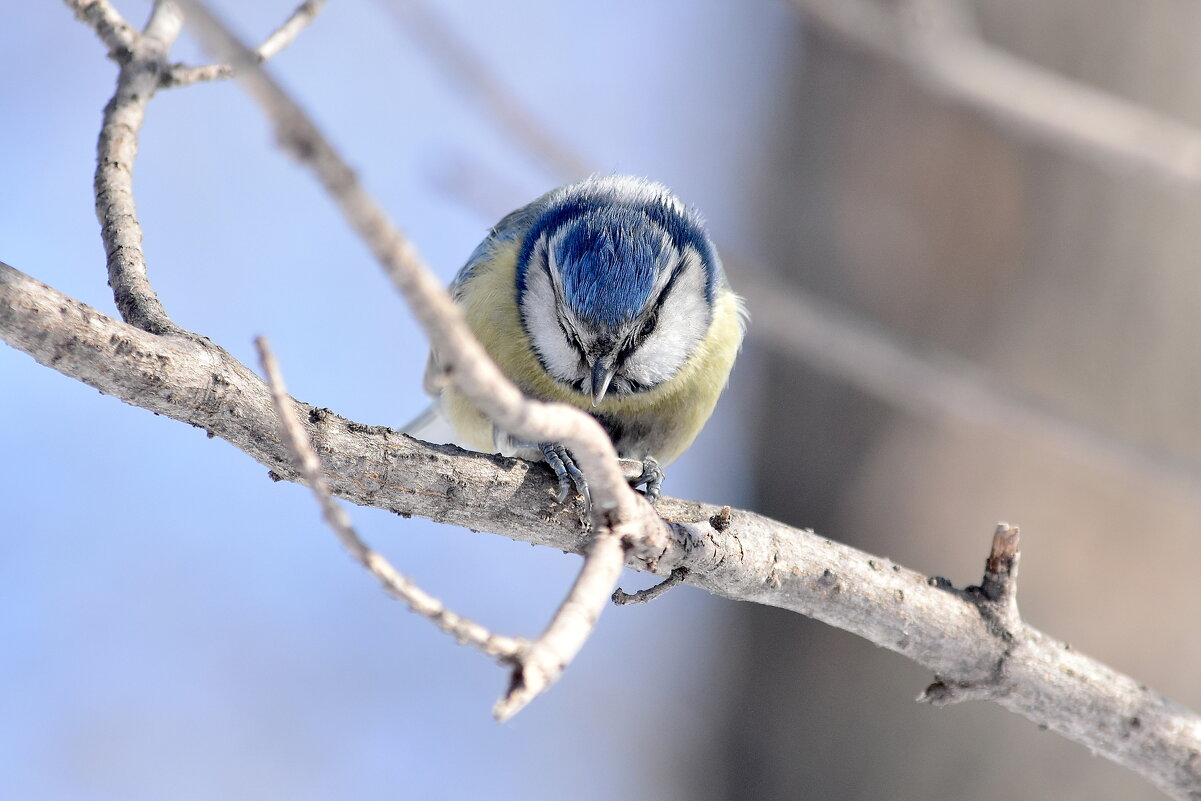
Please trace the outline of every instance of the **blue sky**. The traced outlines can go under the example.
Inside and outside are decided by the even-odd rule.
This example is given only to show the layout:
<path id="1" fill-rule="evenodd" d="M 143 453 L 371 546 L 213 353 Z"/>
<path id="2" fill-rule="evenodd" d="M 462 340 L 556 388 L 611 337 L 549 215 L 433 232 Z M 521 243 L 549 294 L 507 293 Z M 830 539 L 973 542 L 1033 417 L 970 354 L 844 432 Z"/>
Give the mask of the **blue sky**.
<path id="1" fill-rule="evenodd" d="M 694 699 L 711 693 L 705 667 L 720 644 L 724 603 L 685 587 L 648 606 L 610 609 L 575 665 L 549 694 L 502 728 L 488 714 L 506 676 L 483 657 L 455 645 L 392 601 L 340 551 L 302 487 L 269 482 L 264 469 L 223 441 L 99 394 L 3 346 L 0 356 L 0 605 L 0 797 L 50 799 L 331 798 L 673 798 L 673 771 L 693 769 L 688 744 L 706 736 Z M 420 411 L 424 339 L 378 269 L 311 180 L 273 146 L 267 124 L 238 88 L 227 83 L 162 92 L 150 105 L 134 181 L 152 280 L 173 319 L 253 364 L 252 338 L 261 332 L 272 340 L 294 395 L 362 422 L 399 426 Z M 609 3 L 603 9 L 547 0 L 512 4 L 440 3 L 448 22 L 548 128 L 603 172 L 637 172 L 666 182 L 707 215 L 717 239 L 753 253 L 739 202 L 753 190 L 762 135 L 772 120 L 773 96 L 795 43 L 795 18 L 777 3 L 728 0 Z M 436 68 L 381 2 L 335 2 L 273 65 L 440 274 L 449 280 L 498 214 L 563 181 L 513 142 Z M 91 191 L 96 133 L 116 75 L 94 35 L 57 3 L 12 3 L 0 8 L 0 92 L 7 122 L 0 129 L 0 259 L 112 315 Z M 363 536 L 450 605 L 509 634 L 535 634 L 558 602 L 580 563 L 577 557 L 367 509 L 350 510 Z M 736 409 L 753 389 L 753 356 L 698 443 L 670 472 L 668 493 L 736 504 L 749 496 Z M 249 39 L 258 40 L 290 12 L 289 2 L 217 5 Z M 140 26 L 149 4 L 129 1 L 117 6 Z M 623 769 L 591 773 L 597 754 L 622 760 Z M 186 39 L 175 54 L 194 63 L 202 58 Z"/>

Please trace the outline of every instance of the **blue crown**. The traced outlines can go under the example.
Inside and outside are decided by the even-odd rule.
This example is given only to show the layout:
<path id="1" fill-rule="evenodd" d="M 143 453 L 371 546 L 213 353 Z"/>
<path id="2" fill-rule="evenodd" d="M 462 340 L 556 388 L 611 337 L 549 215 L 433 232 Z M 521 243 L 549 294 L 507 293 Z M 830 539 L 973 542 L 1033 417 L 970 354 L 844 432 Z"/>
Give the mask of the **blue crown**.
<path id="1" fill-rule="evenodd" d="M 632 181 L 623 188 L 619 183 L 603 179 L 568 187 L 570 191 L 551 194 L 527 231 L 519 253 L 517 267 L 517 292 L 524 295 L 527 270 L 535 245 L 543 235 L 560 236 L 554 256 L 561 275 L 565 301 L 586 321 L 611 328 L 634 317 L 647 301 L 654 284 L 657 264 L 665 247 L 674 247 L 679 253 L 691 246 L 700 256 L 706 268 L 706 298 L 712 304 L 722 274 L 718 259 L 698 214 L 675 201 L 665 190 L 652 191 L 658 185 Z"/>

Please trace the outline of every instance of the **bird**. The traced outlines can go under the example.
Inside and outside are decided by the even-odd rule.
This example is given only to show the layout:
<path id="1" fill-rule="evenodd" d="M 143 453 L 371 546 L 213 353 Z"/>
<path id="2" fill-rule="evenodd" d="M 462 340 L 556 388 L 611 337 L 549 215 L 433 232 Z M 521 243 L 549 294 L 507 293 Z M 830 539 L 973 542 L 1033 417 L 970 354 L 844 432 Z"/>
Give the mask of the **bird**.
<path id="1" fill-rule="evenodd" d="M 462 310 L 468 325 L 499 369 L 530 398 L 568 403 L 592 415 L 610 436 L 619 457 L 641 465 L 641 473 L 626 476 L 653 503 L 659 499 L 666 467 L 690 445 L 709 418 L 728 380 L 745 332 L 747 315 L 743 301 L 731 288 L 702 218 L 661 183 L 628 175 L 595 176 L 554 189 L 502 218 L 480 243 L 449 286 L 449 293 Z M 430 354 L 423 384 L 435 402 L 404 430 L 418 437 L 441 418 L 450 424 L 457 445 L 548 463 L 558 481 L 557 501 L 564 503 L 574 488 L 590 506 L 587 482 L 568 449 L 559 443 L 520 441 L 495 426 L 446 379 L 435 351 Z"/>

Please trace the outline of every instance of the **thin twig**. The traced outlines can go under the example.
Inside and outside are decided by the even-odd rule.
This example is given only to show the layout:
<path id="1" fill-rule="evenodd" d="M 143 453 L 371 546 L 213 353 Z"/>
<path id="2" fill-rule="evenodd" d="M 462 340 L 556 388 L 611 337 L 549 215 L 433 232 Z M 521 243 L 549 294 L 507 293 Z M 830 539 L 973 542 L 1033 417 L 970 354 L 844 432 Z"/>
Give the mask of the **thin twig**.
<path id="1" fill-rule="evenodd" d="M 594 530 L 582 568 L 568 594 L 544 631 L 519 660 L 513 671 L 508 691 L 493 707 L 493 715 L 500 722 L 506 721 L 554 683 L 590 636 L 625 563 L 625 548 L 620 535 L 612 526 Z"/>
<path id="2" fill-rule="evenodd" d="M 278 417 L 281 438 L 321 508 L 324 519 L 353 558 L 378 579 L 386 591 L 460 643 L 471 646 L 506 664 L 514 664 L 516 656 L 529 644 L 524 640 L 495 634 L 482 625 L 448 610 L 441 601 L 422 590 L 409 578 L 401 574 L 381 555 L 365 544 L 355 531 L 346 512 L 332 497 L 318 457 L 300 423 L 294 403 L 288 394 L 277 362 L 265 337 L 257 337 L 255 342 Z"/>
<path id="3" fill-rule="evenodd" d="M 272 58 L 292 43 L 296 38 L 313 20 L 326 4 L 327 0 L 306 0 L 295 9 L 292 15 L 257 48 L 256 52 L 262 60 L 266 61 Z"/>
<path id="4" fill-rule="evenodd" d="M 230 63 L 245 87 L 276 125 L 277 139 L 286 150 L 314 172 L 341 210 L 345 219 L 368 245 L 422 325 L 455 386 L 500 428 L 529 442 L 559 442 L 569 447 L 587 474 L 592 494 L 593 541 L 578 579 L 546 629 L 519 657 L 508 697 L 497 704 L 497 716 L 504 719 L 551 685 L 583 645 L 619 576 L 626 546 L 648 551 L 664 549 L 668 530 L 644 499 L 631 490 L 620 469 L 612 443 L 595 418 L 564 404 L 549 404 L 527 399 L 498 369 L 469 330 L 460 312 L 433 273 L 425 267 L 418 253 L 358 181 L 354 173 L 299 105 L 260 67 L 255 58 L 199 1 L 185 0 L 188 18 L 199 38 L 218 60 Z"/>
<path id="5" fill-rule="evenodd" d="M 623 605 L 647 603 L 659 597 L 672 588 L 682 583 L 688 574 L 688 567 L 678 567 L 670 572 L 668 577 L 659 583 L 647 588 L 631 593 L 627 593 L 618 587 L 611 595 L 612 602 L 617 605 Z M 730 507 L 724 507 L 728 513 Z"/>
<path id="6" fill-rule="evenodd" d="M 998 700 L 1010 691 L 1009 663 L 1019 646 L 1039 635 L 1032 631 L 1026 631 L 1019 612 L 1016 599 L 1016 588 L 1020 535 L 1019 527 L 1000 522 L 995 529 L 981 584 L 966 588 L 967 596 L 974 599 L 982 617 L 998 640 L 1007 643 L 1006 649 L 987 678 L 980 680 L 952 680 L 940 676 L 918 696 L 917 701 L 938 706 L 945 706 L 971 700 Z"/>
<path id="7" fill-rule="evenodd" d="M 165 64 L 165 56 L 182 30 L 183 18 L 177 5 L 173 0 L 154 0 L 150 15 L 142 32 L 142 38 L 153 40 L 159 46 L 155 53 L 156 56 L 161 56 Z"/>
<path id="8" fill-rule="evenodd" d="M 149 281 L 142 244 L 143 236 L 134 200 L 132 178 L 138 147 L 138 136 L 145 117 L 146 106 L 158 87 L 168 51 L 180 32 L 182 21 L 172 3 L 157 2 L 144 33 L 129 41 L 127 58 L 121 59 L 116 91 L 106 106 L 97 145 L 97 165 L 94 180 L 96 211 L 105 248 L 109 281 L 117 307 L 125 321 L 144 330 L 161 334 L 179 334 L 183 331 L 171 321 Z M 105 30 L 119 28 L 119 18 L 107 4 L 95 3 L 80 12 L 75 1 L 67 0 L 82 20 L 93 21 L 86 11 L 97 6 L 107 7 L 104 29 L 96 28 L 103 38 Z"/>
<path id="9" fill-rule="evenodd" d="M 327 0 L 305 0 L 292 13 L 262 44 L 253 51 L 259 63 L 267 62 L 292 43 L 307 26 L 311 23 L 326 4 Z M 233 68 L 228 63 L 221 63 L 198 66 L 190 66 L 180 63 L 171 65 L 163 77 L 163 87 L 175 88 L 198 83 L 232 78 L 234 74 Z"/>
<path id="10" fill-rule="evenodd" d="M 137 41 L 139 34 L 116 10 L 108 0 L 66 0 L 66 4 L 74 11 L 76 18 L 90 26 L 101 40 L 108 47 L 109 57 L 121 63 L 126 59 Z"/>

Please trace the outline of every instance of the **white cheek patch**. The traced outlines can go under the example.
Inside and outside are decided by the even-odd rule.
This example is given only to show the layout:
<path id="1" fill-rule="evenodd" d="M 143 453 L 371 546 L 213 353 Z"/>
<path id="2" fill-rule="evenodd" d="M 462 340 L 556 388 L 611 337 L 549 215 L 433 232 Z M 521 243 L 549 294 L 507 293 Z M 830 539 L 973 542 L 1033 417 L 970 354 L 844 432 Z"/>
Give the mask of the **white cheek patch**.
<path id="1" fill-rule="evenodd" d="M 558 304 L 555 291 L 541 261 L 545 256 L 545 249 L 539 247 L 532 256 L 526 273 L 525 292 L 520 300 L 521 312 L 531 339 L 531 343 L 550 374 L 558 380 L 571 382 L 579 378 L 579 364 L 578 353 L 567 340 L 556 314 Z"/>
<path id="2" fill-rule="evenodd" d="M 709 326 L 711 311 L 706 296 L 706 278 L 697 253 L 690 248 L 684 255 L 685 265 L 682 273 L 671 287 L 659 310 L 657 324 L 654 331 L 627 361 L 623 372 L 632 379 L 646 385 L 654 385 L 671 378 L 681 369 L 704 336 Z"/>

